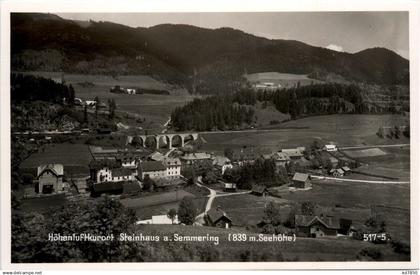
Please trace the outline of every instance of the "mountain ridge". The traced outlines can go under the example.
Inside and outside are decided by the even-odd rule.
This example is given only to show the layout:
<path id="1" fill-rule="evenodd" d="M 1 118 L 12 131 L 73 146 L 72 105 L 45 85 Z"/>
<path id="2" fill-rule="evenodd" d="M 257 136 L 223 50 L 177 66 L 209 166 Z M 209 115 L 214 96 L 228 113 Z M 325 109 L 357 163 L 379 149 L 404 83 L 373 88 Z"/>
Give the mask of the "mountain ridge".
<path id="1" fill-rule="evenodd" d="M 12 36 L 12 70 L 36 70 L 49 69 L 70 72 L 119 74 L 145 74 L 183 85 L 192 85 L 192 81 L 196 83 L 204 83 L 218 79 L 223 83 L 236 80 L 245 72 L 252 73 L 264 71 L 275 71 L 289 73 L 309 74 L 321 78 L 326 75 L 336 74 L 350 81 L 389 85 L 407 85 L 409 77 L 409 61 L 391 50 L 380 47 L 369 48 L 356 53 L 338 52 L 321 47 L 312 46 L 301 41 L 278 39 L 269 39 L 251 34 L 229 27 L 211 29 L 182 24 L 160 24 L 146 28 L 140 27 L 135 28 L 111 22 L 79 21 L 68 20 L 52 14 L 15 14 L 11 15 Z"/>

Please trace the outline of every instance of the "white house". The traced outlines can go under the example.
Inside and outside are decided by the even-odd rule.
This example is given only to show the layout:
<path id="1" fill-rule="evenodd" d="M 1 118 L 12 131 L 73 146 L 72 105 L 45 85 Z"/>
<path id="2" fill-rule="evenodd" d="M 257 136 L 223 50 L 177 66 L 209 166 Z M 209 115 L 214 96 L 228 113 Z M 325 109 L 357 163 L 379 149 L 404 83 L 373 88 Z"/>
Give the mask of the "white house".
<path id="1" fill-rule="evenodd" d="M 338 150 L 337 149 L 336 145 L 331 144 L 327 144 L 324 146 L 324 150 L 329 152 L 333 152 Z"/>
<path id="2" fill-rule="evenodd" d="M 60 192 L 64 191 L 64 185 L 63 181 L 64 173 L 64 168 L 62 164 L 47 164 L 37 167 L 37 178 L 35 181 L 35 192 L 42 194 L 47 194 Z"/>
<path id="3" fill-rule="evenodd" d="M 166 215 L 156 215 L 151 218 L 152 219 L 141 220 L 136 222 L 136 224 L 179 224 L 178 217 L 176 214 L 175 217 L 173 221 Z"/>
<path id="4" fill-rule="evenodd" d="M 165 160 L 163 162 L 166 167 L 166 176 L 173 178 L 171 177 L 179 178 L 181 174 L 181 162 L 179 158 L 165 158 Z"/>

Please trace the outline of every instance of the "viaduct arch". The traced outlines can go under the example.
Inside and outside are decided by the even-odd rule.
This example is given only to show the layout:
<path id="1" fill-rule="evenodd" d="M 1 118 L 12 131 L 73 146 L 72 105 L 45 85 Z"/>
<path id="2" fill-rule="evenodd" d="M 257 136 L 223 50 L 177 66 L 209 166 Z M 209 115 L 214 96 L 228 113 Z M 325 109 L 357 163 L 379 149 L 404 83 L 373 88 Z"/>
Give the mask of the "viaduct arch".
<path id="1" fill-rule="evenodd" d="M 127 136 L 126 144 L 132 144 L 134 140 L 137 143 L 142 147 L 147 147 L 147 141 L 154 140 L 154 145 L 155 149 L 159 149 L 163 145 L 167 145 L 168 149 L 172 149 L 174 146 L 174 140 L 178 139 L 181 143 L 176 147 L 184 147 L 185 143 L 191 140 L 198 140 L 198 133 L 174 133 L 172 134 L 163 134 L 145 135 Z"/>

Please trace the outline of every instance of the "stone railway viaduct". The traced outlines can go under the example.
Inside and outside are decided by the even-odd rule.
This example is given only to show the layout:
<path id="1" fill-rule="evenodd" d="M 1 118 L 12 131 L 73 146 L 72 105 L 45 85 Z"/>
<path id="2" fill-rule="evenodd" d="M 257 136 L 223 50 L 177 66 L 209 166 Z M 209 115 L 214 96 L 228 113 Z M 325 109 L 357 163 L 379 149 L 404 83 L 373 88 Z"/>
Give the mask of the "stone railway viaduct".
<path id="1" fill-rule="evenodd" d="M 163 134 L 143 135 L 127 136 L 126 144 L 131 144 L 136 143 L 143 147 L 155 147 L 157 150 L 163 146 L 167 146 L 168 149 L 172 149 L 174 147 L 184 147 L 185 143 L 189 141 L 193 141 L 198 139 L 198 133 L 179 133 L 169 134 L 165 133 Z M 153 146 L 147 146 L 151 144 Z"/>

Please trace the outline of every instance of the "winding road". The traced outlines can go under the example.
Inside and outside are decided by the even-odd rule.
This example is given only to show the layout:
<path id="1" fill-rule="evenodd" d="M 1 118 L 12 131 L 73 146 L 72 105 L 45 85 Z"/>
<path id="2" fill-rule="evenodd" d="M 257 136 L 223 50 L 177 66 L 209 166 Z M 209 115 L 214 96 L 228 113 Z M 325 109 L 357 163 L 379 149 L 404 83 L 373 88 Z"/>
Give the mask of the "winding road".
<path id="1" fill-rule="evenodd" d="M 208 189 L 210 193 L 207 197 L 209 198 L 206 204 L 205 211 L 196 216 L 196 220 L 195 224 L 198 225 L 203 225 L 205 221 L 204 220 L 204 216 L 212 207 L 213 202 L 216 197 L 232 196 L 237 195 L 247 194 L 251 192 L 252 191 L 248 191 L 233 193 L 224 193 L 218 194 L 215 190 L 203 185 L 202 178 L 203 177 L 199 176 L 195 184 L 200 187 Z"/>

